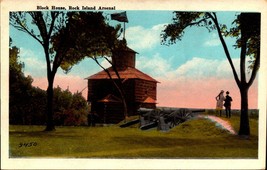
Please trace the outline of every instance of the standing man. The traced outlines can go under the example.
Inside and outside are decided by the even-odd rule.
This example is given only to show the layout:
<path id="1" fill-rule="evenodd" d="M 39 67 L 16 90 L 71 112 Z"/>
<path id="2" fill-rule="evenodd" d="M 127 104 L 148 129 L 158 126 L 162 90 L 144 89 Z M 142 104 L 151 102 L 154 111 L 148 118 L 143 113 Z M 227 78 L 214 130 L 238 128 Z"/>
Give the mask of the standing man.
<path id="1" fill-rule="evenodd" d="M 226 92 L 225 100 L 223 101 L 225 101 L 224 105 L 225 107 L 226 117 L 229 117 L 230 119 L 231 115 L 231 105 L 232 99 L 229 95 L 229 91 Z"/>

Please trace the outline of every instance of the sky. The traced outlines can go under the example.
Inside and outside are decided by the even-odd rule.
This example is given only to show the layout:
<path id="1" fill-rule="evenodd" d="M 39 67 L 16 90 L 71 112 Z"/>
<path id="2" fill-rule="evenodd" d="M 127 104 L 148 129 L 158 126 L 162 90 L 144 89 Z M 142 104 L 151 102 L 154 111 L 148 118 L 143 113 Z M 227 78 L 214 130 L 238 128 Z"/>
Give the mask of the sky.
<path id="1" fill-rule="evenodd" d="M 157 106 L 192 108 L 215 108 L 216 102 L 215 98 L 221 90 L 229 91 L 233 99 L 232 108 L 240 109 L 240 95 L 239 90 L 234 79 L 233 74 L 224 52 L 216 31 L 210 32 L 205 28 L 201 28 L 191 27 L 186 29 L 182 40 L 173 45 L 167 46 L 161 44 L 160 35 L 166 24 L 171 23 L 173 16 L 173 11 L 140 10 L 136 11 L 127 11 L 127 16 L 129 21 L 126 25 L 126 39 L 129 47 L 138 53 L 136 56 L 136 68 L 149 75 L 160 82 L 157 86 Z M 46 67 L 45 59 L 42 47 L 37 41 L 25 33 L 19 31 L 10 26 L 10 36 L 13 41 L 13 45 L 20 48 L 20 61 L 25 63 L 24 73 L 33 77 L 33 85 L 41 88 L 45 90 L 47 88 Z M 73 67 L 70 73 L 66 74 L 59 68 L 55 78 L 54 87 L 60 86 L 63 89 L 68 89 L 73 92 L 82 92 L 85 99 L 87 95 L 87 81 L 85 78 L 102 70 L 93 60 L 87 58 L 82 61 Z M 234 64 L 239 74 L 239 58 L 240 50 L 231 46 L 235 43 L 235 38 L 225 38 L 226 42 Z M 249 91 L 249 109 L 258 108 L 258 83 L 257 77 Z M 217 14 L 219 23 L 225 24 L 230 27 L 235 17 L 236 12 L 218 12 Z M 109 19 L 110 13 L 121 12 L 119 11 L 104 11 L 104 13 Z M 123 24 L 116 21 L 110 20 L 110 25 Z M 108 63 L 102 61 L 103 66 L 108 67 Z"/>

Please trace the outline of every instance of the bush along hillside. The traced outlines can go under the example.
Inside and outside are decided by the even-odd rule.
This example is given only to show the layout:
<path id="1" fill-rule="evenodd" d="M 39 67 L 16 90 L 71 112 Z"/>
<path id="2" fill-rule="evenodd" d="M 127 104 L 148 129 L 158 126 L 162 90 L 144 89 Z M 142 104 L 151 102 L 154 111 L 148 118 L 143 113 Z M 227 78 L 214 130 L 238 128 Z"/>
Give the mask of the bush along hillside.
<path id="1" fill-rule="evenodd" d="M 28 89 L 19 88 L 19 90 L 14 91 L 10 93 L 9 112 L 9 116 L 10 124 L 19 125 L 44 125 L 46 121 L 46 92 L 38 87 L 29 86 Z M 77 126 L 82 125 L 87 125 L 87 119 L 88 109 L 87 102 L 84 98 L 81 93 L 77 92 L 73 94 L 68 90 L 63 90 L 59 87 L 57 87 L 54 94 L 55 98 L 54 99 L 54 112 L 55 110 L 54 118 L 54 122 L 56 126 L 69 125 Z"/>
<path id="2" fill-rule="evenodd" d="M 38 87 L 29 86 L 27 90 L 20 88 L 16 91 L 10 92 L 9 112 L 9 116 L 10 124 L 19 125 L 44 125 L 46 121 L 46 92 Z M 87 125 L 87 119 L 88 109 L 87 102 L 82 95 L 78 92 L 73 94 L 68 90 L 63 90 L 59 87 L 55 88 L 54 108 L 55 113 L 54 116 L 54 122 L 56 126 L 69 125 L 77 126 L 80 125 Z"/>
<path id="3" fill-rule="evenodd" d="M 32 86 L 33 80 L 31 76 L 25 76 L 23 72 L 24 63 L 19 62 L 19 49 L 16 47 L 10 47 L 9 52 L 9 59 L 10 63 L 9 68 L 9 117 L 9 123 L 15 125 L 45 125 L 46 117 L 47 95 L 45 91 L 37 87 Z M 88 108 L 86 100 L 83 98 L 81 93 L 77 92 L 73 94 L 68 90 L 63 90 L 59 87 L 54 88 L 54 110 L 55 112 L 54 117 L 55 125 L 83 125 L 87 124 L 87 120 Z"/>
<path id="4" fill-rule="evenodd" d="M 88 108 L 87 102 L 84 98 L 81 93 L 77 92 L 73 94 L 67 89 L 68 90 L 63 90 L 59 87 L 58 87 L 54 89 L 54 121 L 55 125 L 73 125 L 71 126 L 87 125 L 87 117 L 89 109 Z"/>

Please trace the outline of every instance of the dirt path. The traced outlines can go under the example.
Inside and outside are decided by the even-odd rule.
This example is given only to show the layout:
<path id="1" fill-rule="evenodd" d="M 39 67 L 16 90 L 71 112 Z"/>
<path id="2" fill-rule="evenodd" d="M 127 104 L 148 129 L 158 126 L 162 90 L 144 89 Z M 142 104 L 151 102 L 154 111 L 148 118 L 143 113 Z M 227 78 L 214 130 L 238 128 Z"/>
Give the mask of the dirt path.
<path id="1" fill-rule="evenodd" d="M 229 131 L 229 133 L 236 135 L 237 135 L 237 131 L 236 133 L 235 131 L 229 122 L 220 118 L 216 116 L 208 115 L 198 115 L 199 118 L 204 118 L 208 119 L 213 122 L 215 122 L 217 127 L 225 129 Z"/>

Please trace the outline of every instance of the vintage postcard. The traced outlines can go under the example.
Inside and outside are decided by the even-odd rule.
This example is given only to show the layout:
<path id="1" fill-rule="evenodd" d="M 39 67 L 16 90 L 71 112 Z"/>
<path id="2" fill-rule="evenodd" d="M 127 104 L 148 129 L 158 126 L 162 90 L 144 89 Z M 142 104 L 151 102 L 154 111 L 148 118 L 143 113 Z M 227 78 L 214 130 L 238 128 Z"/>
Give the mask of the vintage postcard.
<path id="1" fill-rule="evenodd" d="M 266 169 L 266 90 L 267 85 L 266 72 L 266 28 L 266 1 L 254 1 L 250 0 L 229 2 L 225 0 L 215 1 L 144 1 L 130 0 L 126 2 L 117 0 L 111 1 L 82 0 L 77 2 L 69 1 L 32 1 L 2 0 L 1 5 L 1 168 L 6 169 Z"/>

